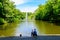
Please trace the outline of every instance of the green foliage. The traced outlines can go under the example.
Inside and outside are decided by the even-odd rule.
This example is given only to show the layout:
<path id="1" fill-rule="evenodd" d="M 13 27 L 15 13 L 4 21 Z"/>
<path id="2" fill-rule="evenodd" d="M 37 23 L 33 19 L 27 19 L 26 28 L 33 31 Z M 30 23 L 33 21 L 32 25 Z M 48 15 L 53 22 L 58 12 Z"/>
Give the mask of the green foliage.
<path id="1" fill-rule="evenodd" d="M 3 18 L 1 19 L 0 19 L 1 23 L 5 23 L 2 21 L 1 20 L 4 19 L 4 21 L 8 22 L 8 23 L 20 21 L 20 20 L 25 18 L 25 17 L 21 11 L 17 9 L 16 8 L 14 4 L 14 2 L 12 2 L 9 0 L 0 0 L 0 18 Z"/>
<path id="2" fill-rule="evenodd" d="M 28 20 L 32 20 L 34 17 L 34 13 L 30 12 L 27 12 L 28 18 Z"/>
<path id="3" fill-rule="evenodd" d="M 3 24 L 7 22 L 2 18 L 0 18 L 0 24 Z"/>
<path id="4" fill-rule="evenodd" d="M 43 5 L 39 5 L 38 9 L 35 11 L 35 19 L 40 20 L 48 21 L 53 22 L 58 22 L 56 21 L 60 22 L 60 0 L 49 0 Z"/>
<path id="5" fill-rule="evenodd" d="M 42 19 L 46 12 L 45 7 L 45 5 L 40 5 L 39 8 L 35 11 L 36 15 L 35 13 L 36 17 L 35 19 L 40 20 Z M 43 10 L 44 10 L 44 11 L 43 12 Z"/>

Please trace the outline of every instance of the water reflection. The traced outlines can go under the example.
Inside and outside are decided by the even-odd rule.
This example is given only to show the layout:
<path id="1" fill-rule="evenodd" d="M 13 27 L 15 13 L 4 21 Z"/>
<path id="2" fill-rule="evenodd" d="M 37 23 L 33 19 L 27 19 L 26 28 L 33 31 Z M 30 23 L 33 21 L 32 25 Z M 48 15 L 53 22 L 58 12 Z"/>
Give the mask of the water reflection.
<path id="1" fill-rule="evenodd" d="M 60 34 L 60 30 L 59 32 L 60 29 L 60 26 L 55 25 L 55 24 L 42 21 L 35 21 L 35 22 L 40 33 L 41 34 Z"/>
<path id="2" fill-rule="evenodd" d="M 13 23 L 8 24 L 0 25 L 0 36 L 14 36 L 17 24 Z"/>
<path id="3" fill-rule="evenodd" d="M 32 29 L 36 28 L 38 35 L 43 34 L 60 34 L 60 26 L 55 25 L 55 24 L 42 21 L 23 21 L 25 22 L 21 22 L 21 23 L 17 25 L 16 23 L 12 23 L 8 24 L 0 25 L 0 36 L 19 36 L 21 32 L 22 36 L 31 36 L 31 33 Z"/>
<path id="4" fill-rule="evenodd" d="M 20 32 L 23 36 L 31 36 L 31 33 L 32 29 L 36 28 L 36 27 L 33 22 L 29 21 L 24 21 L 26 22 L 22 22 L 18 27 L 16 30 L 16 35 L 19 35 Z"/>

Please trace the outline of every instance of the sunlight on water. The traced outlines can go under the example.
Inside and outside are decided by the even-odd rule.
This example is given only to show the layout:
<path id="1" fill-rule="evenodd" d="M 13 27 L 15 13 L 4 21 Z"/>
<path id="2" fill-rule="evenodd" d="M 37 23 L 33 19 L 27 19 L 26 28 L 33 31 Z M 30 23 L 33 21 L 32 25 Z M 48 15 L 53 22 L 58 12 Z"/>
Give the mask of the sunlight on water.
<path id="1" fill-rule="evenodd" d="M 26 22 L 28 19 L 28 14 L 26 12 Z"/>
<path id="2" fill-rule="evenodd" d="M 15 35 L 16 34 L 15 36 L 20 36 L 18 35 L 22 34 L 22 36 L 31 36 L 31 33 L 32 29 L 36 28 L 37 32 L 38 33 L 39 33 L 35 25 L 32 21 L 28 21 L 28 16 L 26 12 L 26 21 L 22 22 L 20 23 L 22 24 L 19 24 L 16 30 L 16 31 Z"/>
<path id="3" fill-rule="evenodd" d="M 3 25 L 0 25 L 0 36 L 20 36 L 18 35 L 22 34 L 22 36 L 31 36 L 31 33 L 32 29 L 36 28 L 38 35 L 47 34 L 60 34 L 60 26 L 56 25 L 55 24 L 42 21 L 26 21 L 28 22 L 25 21 L 23 22 L 21 22 L 21 23 L 17 25 L 16 23 L 7 24 Z"/>
<path id="4" fill-rule="evenodd" d="M 18 35 L 22 34 L 22 36 L 31 36 L 31 33 L 32 29 L 36 29 L 37 31 L 38 36 L 39 35 L 46 34 L 60 34 L 60 26 L 56 25 L 55 24 L 42 21 L 28 21 L 28 16 L 26 12 L 26 20 L 17 25 L 16 23 L 12 23 L 3 25 L 0 25 L 0 36 L 20 36 Z"/>

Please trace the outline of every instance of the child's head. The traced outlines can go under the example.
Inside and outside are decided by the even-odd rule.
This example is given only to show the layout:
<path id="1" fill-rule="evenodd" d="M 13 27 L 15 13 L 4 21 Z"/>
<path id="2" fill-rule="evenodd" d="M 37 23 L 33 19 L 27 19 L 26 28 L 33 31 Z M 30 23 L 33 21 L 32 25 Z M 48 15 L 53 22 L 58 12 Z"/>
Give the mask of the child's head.
<path id="1" fill-rule="evenodd" d="M 20 37 L 22 37 L 22 34 L 20 34 Z"/>

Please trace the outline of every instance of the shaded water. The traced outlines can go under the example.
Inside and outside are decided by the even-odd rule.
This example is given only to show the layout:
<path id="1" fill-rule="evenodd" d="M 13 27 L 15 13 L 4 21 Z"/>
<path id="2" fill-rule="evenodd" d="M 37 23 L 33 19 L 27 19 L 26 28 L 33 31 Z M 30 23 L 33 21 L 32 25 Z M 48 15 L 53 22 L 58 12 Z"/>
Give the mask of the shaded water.
<path id="1" fill-rule="evenodd" d="M 60 29 L 60 26 L 56 25 L 55 24 L 42 21 L 35 21 L 36 26 L 39 31 L 40 34 L 60 34 L 60 30 L 59 32 Z"/>
<path id="2" fill-rule="evenodd" d="M 30 36 L 31 34 L 32 29 L 36 28 L 38 35 L 45 34 L 60 34 L 60 26 L 55 25 L 55 24 L 42 21 L 23 21 L 25 22 L 21 22 L 20 24 L 13 23 L 9 24 L 0 25 L 0 36 L 19 36 L 21 34 L 24 36 Z"/>

